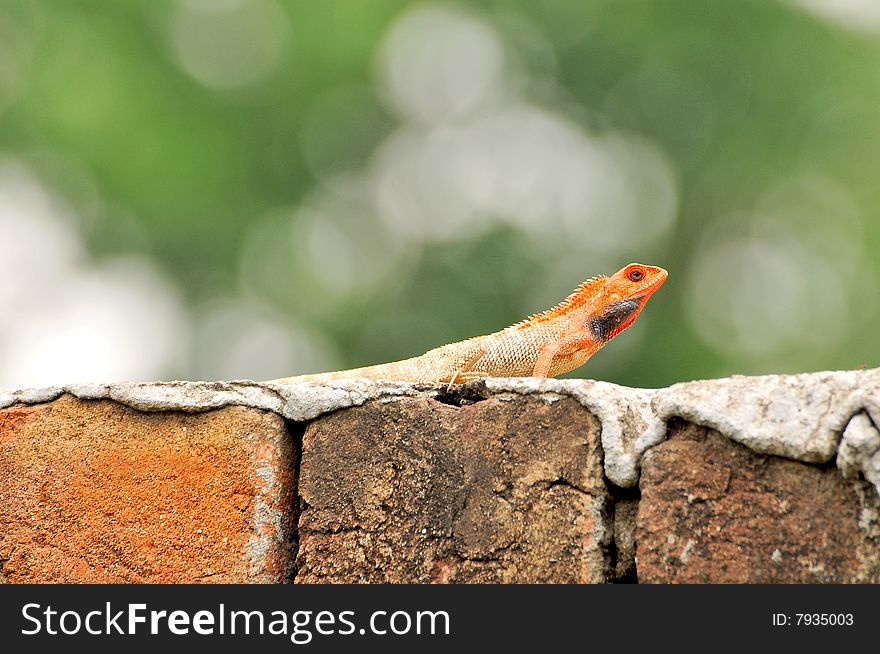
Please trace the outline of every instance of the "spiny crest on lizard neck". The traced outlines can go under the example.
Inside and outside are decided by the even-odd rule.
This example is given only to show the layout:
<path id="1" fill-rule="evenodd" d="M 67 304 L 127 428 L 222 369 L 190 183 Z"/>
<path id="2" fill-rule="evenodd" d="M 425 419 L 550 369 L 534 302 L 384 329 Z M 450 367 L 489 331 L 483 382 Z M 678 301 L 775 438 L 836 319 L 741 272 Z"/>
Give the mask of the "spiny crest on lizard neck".
<path id="1" fill-rule="evenodd" d="M 581 307 L 593 299 L 596 289 L 600 286 L 605 284 L 609 278 L 604 275 L 596 275 L 579 284 L 577 288 L 563 300 L 553 307 L 532 315 L 514 324 L 511 328 L 519 329 L 526 328 L 538 323 L 547 321 Z"/>

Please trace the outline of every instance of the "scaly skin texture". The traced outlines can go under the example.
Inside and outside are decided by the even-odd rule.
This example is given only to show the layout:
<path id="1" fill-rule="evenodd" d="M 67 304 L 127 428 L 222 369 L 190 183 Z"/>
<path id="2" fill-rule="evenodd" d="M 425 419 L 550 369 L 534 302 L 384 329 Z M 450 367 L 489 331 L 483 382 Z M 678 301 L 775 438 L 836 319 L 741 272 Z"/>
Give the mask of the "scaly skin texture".
<path id="1" fill-rule="evenodd" d="M 500 331 L 435 348 L 420 356 L 384 364 L 347 370 L 304 375 L 275 380 L 271 383 L 322 382 L 343 378 L 361 378 L 431 383 L 461 383 L 481 378 L 522 376 L 553 377 L 581 366 L 598 350 L 633 323 L 651 296 L 668 277 L 665 269 L 633 262 L 610 277 L 599 276 L 586 280 L 569 296 L 555 307 L 534 315 Z"/>

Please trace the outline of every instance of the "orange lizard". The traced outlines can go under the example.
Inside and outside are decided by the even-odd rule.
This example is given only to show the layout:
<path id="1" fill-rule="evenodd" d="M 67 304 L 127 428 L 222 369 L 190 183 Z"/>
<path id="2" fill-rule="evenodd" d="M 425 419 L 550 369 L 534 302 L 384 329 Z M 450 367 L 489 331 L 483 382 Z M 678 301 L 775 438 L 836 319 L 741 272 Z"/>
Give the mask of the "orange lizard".
<path id="1" fill-rule="evenodd" d="M 543 311 L 500 331 L 435 348 L 419 356 L 389 363 L 340 371 L 304 375 L 274 380 L 273 383 L 322 382 L 343 378 L 356 378 L 454 384 L 487 377 L 509 377 L 518 376 L 553 377 L 581 366 L 603 346 L 633 323 L 651 296 L 667 278 L 668 272 L 660 267 L 631 263 L 609 277 L 600 275 L 586 280 L 574 292 L 553 308 Z"/>

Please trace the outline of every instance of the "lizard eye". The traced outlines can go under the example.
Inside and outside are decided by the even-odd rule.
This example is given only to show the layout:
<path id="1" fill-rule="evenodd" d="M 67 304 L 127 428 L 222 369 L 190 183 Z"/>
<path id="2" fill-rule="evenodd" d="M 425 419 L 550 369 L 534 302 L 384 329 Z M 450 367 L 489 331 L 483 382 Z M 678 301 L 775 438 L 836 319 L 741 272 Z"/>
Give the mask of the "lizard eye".
<path id="1" fill-rule="evenodd" d="M 645 272 L 639 268 L 635 268 L 629 272 L 627 276 L 629 280 L 634 282 L 638 282 L 642 280 L 645 276 Z"/>

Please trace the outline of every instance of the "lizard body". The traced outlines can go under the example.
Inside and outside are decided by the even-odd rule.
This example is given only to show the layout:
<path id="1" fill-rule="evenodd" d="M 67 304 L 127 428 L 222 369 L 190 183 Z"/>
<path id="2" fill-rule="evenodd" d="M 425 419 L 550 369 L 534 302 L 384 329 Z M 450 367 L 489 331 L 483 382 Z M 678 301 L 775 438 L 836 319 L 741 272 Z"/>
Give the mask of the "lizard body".
<path id="1" fill-rule="evenodd" d="M 520 376 L 553 377 L 581 366 L 604 345 L 632 324 L 650 297 L 665 281 L 668 273 L 662 268 L 633 262 L 610 277 L 597 276 L 585 281 L 570 295 L 556 306 L 499 331 L 435 348 L 419 356 L 394 362 L 347 370 L 304 375 L 274 380 L 273 383 L 322 382 L 343 378 L 355 378 L 453 384 L 488 377 L 507 377 Z"/>

